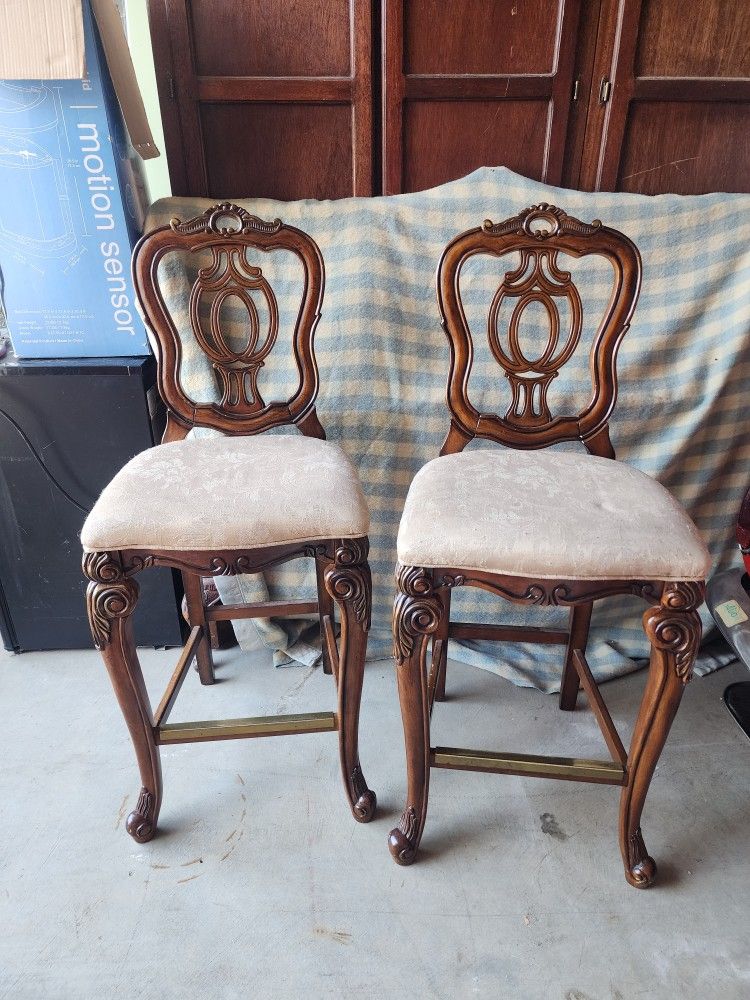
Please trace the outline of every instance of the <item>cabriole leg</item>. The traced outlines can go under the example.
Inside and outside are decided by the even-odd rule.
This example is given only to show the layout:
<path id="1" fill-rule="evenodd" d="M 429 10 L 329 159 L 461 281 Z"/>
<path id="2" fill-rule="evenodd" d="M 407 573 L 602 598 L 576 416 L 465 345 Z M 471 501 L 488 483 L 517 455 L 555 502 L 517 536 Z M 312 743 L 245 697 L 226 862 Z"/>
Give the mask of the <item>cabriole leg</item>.
<path id="1" fill-rule="evenodd" d="M 368 787 L 361 768 L 358 751 L 358 726 L 371 607 L 371 577 L 367 559 L 368 539 L 342 540 L 336 547 L 333 562 L 329 562 L 324 571 L 324 580 L 327 593 L 339 604 L 341 623 L 338 675 L 339 744 L 343 780 L 353 815 L 360 822 L 367 822 L 373 817 L 376 805 L 376 795 Z"/>
<path id="2" fill-rule="evenodd" d="M 443 604 L 435 594 L 430 572 L 419 567 L 399 566 L 397 570 L 397 592 L 393 616 L 394 650 L 399 696 L 404 730 L 407 770 L 407 796 L 406 805 L 398 826 L 389 833 L 389 847 L 394 860 L 400 865 L 409 865 L 414 861 L 424 828 L 428 800 L 430 761 L 430 719 L 428 681 L 426 673 L 426 654 L 429 637 L 439 630 L 443 613 Z"/>
<path id="3" fill-rule="evenodd" d="M 666 583 L 660 604 L 649 609 L 643 617 L 644 629 L 651 643 L 651 656 L 648 676 L 632 739 L 628 762 L 628 785 L 622 790 L 620 810 L 620 845 L 627 881 L 636 888 L 648 888 L 656 877 L 656 863 L 647 853 L 640 827 L 642 810 L 653 773 L 666 740 L 686 685 L 690 679 L 701 636 L 701 624 L 697 609 L 703 601 L 703 585 L 697 582 Z"/>
<path id="4" fill-rule="evenodd" d="M 94 644 L 101 652 L 133 742 L 141 777 L 142 786 L 136 806 L 126 819 L 126 830 L 139 844 L 151 840 L 155 833 L 162 797 L 162 780 L 159 749 L 154 740 L 152 712 L 133 638 L 131 616 L 137 603 L 138 585 L 134 580 L 126 577 L 116 553 L 86 553 L 83 564 L 84 572 L 90 581 L 87 590 L 87 608 Z"/>

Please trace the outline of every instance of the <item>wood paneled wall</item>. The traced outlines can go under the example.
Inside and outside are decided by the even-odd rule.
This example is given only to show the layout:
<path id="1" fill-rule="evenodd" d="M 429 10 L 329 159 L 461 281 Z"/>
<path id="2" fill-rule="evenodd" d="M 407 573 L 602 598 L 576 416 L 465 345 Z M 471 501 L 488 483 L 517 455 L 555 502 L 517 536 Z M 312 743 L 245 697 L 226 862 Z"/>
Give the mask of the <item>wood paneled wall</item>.
<path id="1" fill-rule="evenodd" d="M 750 190 L 750 21 L 745 4 L 712 0 L 495 0 L 148 0 L 173 192 L 224 197 L 327 198 L 420 190 L 462 175 L 481 165 L 505 165 L 527 176 L 583 189 L 689 193 Z"/>

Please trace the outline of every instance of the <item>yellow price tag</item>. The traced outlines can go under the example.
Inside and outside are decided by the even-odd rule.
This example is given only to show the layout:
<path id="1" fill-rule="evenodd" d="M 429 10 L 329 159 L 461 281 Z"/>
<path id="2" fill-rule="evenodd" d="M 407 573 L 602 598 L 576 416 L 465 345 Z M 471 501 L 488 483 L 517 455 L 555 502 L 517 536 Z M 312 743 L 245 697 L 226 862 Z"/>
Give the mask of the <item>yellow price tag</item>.
<path id="1" fill-rule="evenodd" d="M 748 621 L 748 616 L 735 600 L 730 600 L 718 605 L 715 609 L 724 624 L 730 627 Z"/>

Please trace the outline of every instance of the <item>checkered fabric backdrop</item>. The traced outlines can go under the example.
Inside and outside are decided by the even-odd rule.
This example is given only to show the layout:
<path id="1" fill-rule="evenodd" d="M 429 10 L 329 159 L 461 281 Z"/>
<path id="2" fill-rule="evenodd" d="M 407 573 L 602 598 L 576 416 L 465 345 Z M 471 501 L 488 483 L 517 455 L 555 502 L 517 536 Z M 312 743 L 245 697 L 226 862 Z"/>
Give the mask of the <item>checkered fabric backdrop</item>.
<path id="1" fill-rule="evenodd" d="M 237 203 L 264 219 L 279 218 L 310 233 L 320 246 L 326 265 L 326 291 L 315 344 L 321 379 L 318 412 L 329 439 L 338 442 L 355 462 L 370 506 L 373 615 L 368 658 L 389 656 L 397 526 L 406 493 L 416 470 L 437 455 L 449 423 L 445 397 L 448 351 L 435 300 L 435 270 L 448 240 L 488 218 L 498 222 L 533 204 L 550 201 L 584 222 L 597 218 L 630 236 L 643 254 L 643 286 L 635 318 L 619 353 L 620 396 L 610 429 L 618 458 L 656 478 L 678 497 L 702 532 L 715 558 L 714 572 L 739 564 L 732 528 L 742 495 L 750 482 L 750 436 L 745 425 L 745 402 L 750 371 L 750 195 L 656 196 L 568 191 L 534 182 L 503 168 L 483 168 L 464 178 L 425 192 L 389 197 L 283 203 L 269 200 L 241 200 Z M 508 403 L 508 385 L 487 346 L 486 319 L 492 295 L 513 259 L 474 258 L 466 268 L 462 287 L 476 348 L 470 395 L 480 410 L 504 413 Z M 595 608 L 588 658 L 597 680 L 636 670 L 649 654 L 640 623 L 644 604 L 633 597 L 601 601 Z M 590 392 L 587 345 L 609 298 L 613 273 L 605 261 L 564 259 L 581 292 L 587 320 L 577 354 L 555 380 L 549 398 L 553 413 L 581 409 Z M 287 396 L 297 382 L 288 339 L 300 298 L 301 268 L 285 253 L 258 259 L 280 300 L 282 327 L 277 346 L 261 372 L 259 386 L 265 400 Z M 550 692 L 559 689 L 561 649 L 514 644 L 452 643 L 449 655 Z M 184 338 L 183 385 L 198 400 L 218 398 L 211 367 L 197 349 L 186 314 L 186 292 L 196 263 L 175 259 L 164 261 L 161 284 Z M 453 615 L 464 620 L 563 623 L 567 613 L 557 609 L 524 609 L 505 604 L 481 591 L 463 588 L 454 594 Z M 264 580 L 248 577 L 220 581 L 226 600 L 313 594 L 314 576 L 300 561 L 267 574 Z M 277 662 L 311 661 L 312 643 L 299 623 L 260 624 L 263 638 L 275 649 Z M 170 198 L 154 203 L 147 227 L 198 215 L 212 203 L 204 199 Z M 705 641 L 697 672 L 706 672 L 732 659 L 727 647 L 716 644 L 710 616 L 704 611 Z M 535 331 L 530 317 L 526 335 L 546 337 L 546 330 Z M 229 325 L 241 323 L 242 314 L 225 313 Z M 468 447 L 497 447 L 479 440 Z"/>

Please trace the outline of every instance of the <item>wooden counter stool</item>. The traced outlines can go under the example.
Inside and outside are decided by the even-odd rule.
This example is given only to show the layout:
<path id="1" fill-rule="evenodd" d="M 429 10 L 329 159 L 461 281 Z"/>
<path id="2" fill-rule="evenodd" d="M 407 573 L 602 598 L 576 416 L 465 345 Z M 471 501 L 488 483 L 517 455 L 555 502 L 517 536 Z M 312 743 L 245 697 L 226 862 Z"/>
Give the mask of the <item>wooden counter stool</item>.
<path id="1" fill-rule="evenodd" d="M 698 609 L 711 559 L 697 530 L 671 493 L 649 477 L 615 460 L 607 425 L 616 400 L 616 352 L 631 320 L 639 292 L 642 267 L 637 249 L 625 235 L 601 225 L 581 223 L 555 207 L 541 203 L 496 226 L 489 222 L 452 240 L 442 255 L 437 278 L 438 301 L 451 352 L 448 400 L 452 420 L 440 456 L 421 469 L 410 487 L 398 535 L 397 593 L 393 620 L 396 665 L 407 752 L 408 786 L 406 809 L 388 841 L 393 857 L 400 865 L 413 862 L 425 825 L 430 767 L 559 778 L 621 785 L 620 844 L 627 880 L 636 887 L 649 887 L 657 871 L 641 836 L 640 819 L 649 784 L 692 667 L 702 634 Z M 471 638 L 559 644 L 566 646 L 559 707 L 572 711 L 582 684 L 611 754 L 611 760 L 582 760 L 429 746 L 432 702 L 444 696 L 448 638 Z M 642 621 L 651 645 L 650 669 L 629 752 L 625 751 L 584 657 L 593 601 L 615 594 L 636 594 L 651 604 Z M 468 387 L 474 349 L 459 286 L 462 266 L 477 253 L 499 257 L 515 253 L 492 300 L 488 325 L 489 346 L 510 383 L 510 405 L 503 417 L 480 412 L 470 403 Z M 592 396 L 582 413 L 553 417 L 546 399 L 549 385 L 574 352 L 582 334 L 581 296 L 558 254 L 605 257 L 614 271 L 612 294 L 594 339 L 591 354 Z M 476 586 L 516 604 L 570 607 L 569 630 L 560 631 L 453 622 L 450 617 L 451 592 L 460 586 Z M 549 342 L 531 359 L 524 353 L 518 327 L 528 304 L 540 303 L 550 320 Z M 565 441 L 581 441 L 589 454 L 538 450 Z M 507 447 L 462 452 L 465 445 L 477 436 Z M 507 332 L 498 327 L 503 305 L 511 312 Z M 570 319 L 568 330 L 561 329 L 561 303 Z M 425 669 L 429 638 L 433 647 L 429 676 Z"/>
<path id="2" fill-rule="evenodd" d="M 319 380 L 312 344 L 324 291 L 324 264 L 318 247 L 308 235 L 279 221 L 265 223 L 235 205 L 220 204 L 185 224 L 176 221 L 145 236 L 134 250 L 133 270 L 136 288 L 157 357 L 159 389 L 169 412 L 163 443 L 132 458 L 105 489 L 82 529 L 89 619 L 96 647 L 101 650 L 134 744 L 142 782 L 140 797 L 125 826 L 137 842 L 149 841 L 155 833 L 162 795 L 159 747 L 166 744 L 338 730 L 344 785 L 355 820 L 370 821 L 377 803 L 363 776 L 358 757 L 358 720 L 371 601 L 368 549 L 369 512 L 355 471 L 342 449 L 327 441 L 314 409 Z M 208 623 L 223 618 L 269 617 L 319 613 L 325 662 L 338 686 L 338 712 L 168 724 L 168 718 L 193 658 L 197 658 L 201 682 L 214 681 Z M 158 708 L 152 713 L 134 643 L 130 619 L 139 596 L 135 575 L 154 565 L 182 570 L 191 626 L 189 637 Z M 303 266 L 302 299 L 292 337 L 299 384 L 289 401 L 264 403 L 257 386 L 258 373 L 278 336 L 280 311 L 272 288 L 257 263 L 260 256 L 274 252 L 293 254 Z M 253 573 L 301 556 L 316 560 L 319 601 L 204 608 L 201 577 Z M 179 330 L 161 292 L 157 271 L 167 254 L 207 256 L 211 263 L 199 267 L 189 295 L 190 331 Z M 220 403 L 198 403 L 186 395 L 180 380 L 184 335 L 193 337 L 212 365 L 223 394 Z M 241 332 L 224 330 L 222 305 L 230 298 L 246 310 Z M 193 427 L 214 428 L 225 435 L 184 440 Z M 301 433 L 262 435 L 267 428 L 294 424 Z M 340 646 L 335 637 L 334 601 L 340 609 Z M 267 330 L 260 330 L 260 313 L 268 315 Z"/>

